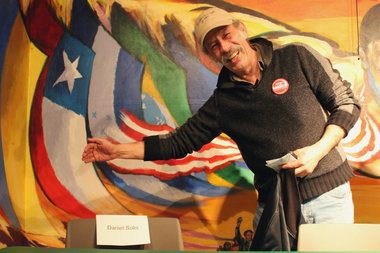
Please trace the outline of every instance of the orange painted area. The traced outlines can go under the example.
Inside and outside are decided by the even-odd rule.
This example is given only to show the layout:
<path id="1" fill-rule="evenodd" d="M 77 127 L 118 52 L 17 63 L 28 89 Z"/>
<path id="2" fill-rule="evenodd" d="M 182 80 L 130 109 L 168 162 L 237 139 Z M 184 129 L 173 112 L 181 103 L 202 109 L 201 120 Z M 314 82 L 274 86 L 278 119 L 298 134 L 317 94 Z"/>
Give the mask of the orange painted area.
<path id="1" fill-rule="evenodd" d="M 297 1 L 299 0 L 278 0 L 274 1 L 258 0 L 249 1 L 243 0 L 230 0 L 226 2 L 261 12 L 262 13 L 283 22 L 292 22 L 301 21 L 307 19 L 312 19 L 340 17 L 346 17 L 350 15 L 356 15 L 356 1 L 352 0 L 341 1 L 319 0 Z M 368 9 L 377 3 L 377 1 L 369 0 L 360 0 L 358 3 L 358 12 L 359 16 L 363 16 Z"/>
<path id="2" fill-rule="evenodd" d="M 352 190 L 355 209 L 355 223 L 380 223 L 380 180 L 366 177 L 355 177 L 350 181 Z"/>
<path id="3" fill-rule="evenodd" d="M 358 27 L 362 18 L 371 7 L 379 2 L 375 0 L 347 0 L 343 1 L 317 0 L 301 1 L 293 0 L 289 1 L 285 0 L 277 0 L 273 1 L 259 0 L 248 1 L 244 0 L 230 0 L 224 2 L 256 11 L 273 19 L 291 26 L 303 32 L 314 33 L 321 35 L 338 43 L 340 49 L 350 52 L 356 52 L 358 47 L 357 35 L 358 31 Z M 358 19 L 356 17 L 358 13 Z"/>
<path id="4" fill-rule="evenodd" d="M 274 19 L 287 24 L 303 32 L 314 33 L 321 35 L 338 43 L 340 49 L 350 52 L 356 52 L 358 47 L 357 35 L 358 31 L 358 24 L 360 24 L 362 16 L 378 1 L 368 0 L 359 1 L 356 7 L 356 1 L 351 0 L 341 1 L 331 1 L 327 0 L 323 1 L 318 0 L 304 1 L 294 1 L 279 0 L 273 1 L 257 0 L 253 1 L 235 0 L 230 0 L 228 2 L 257 11 Z M 358 19 L 355 17 L 358 12 Z"/>

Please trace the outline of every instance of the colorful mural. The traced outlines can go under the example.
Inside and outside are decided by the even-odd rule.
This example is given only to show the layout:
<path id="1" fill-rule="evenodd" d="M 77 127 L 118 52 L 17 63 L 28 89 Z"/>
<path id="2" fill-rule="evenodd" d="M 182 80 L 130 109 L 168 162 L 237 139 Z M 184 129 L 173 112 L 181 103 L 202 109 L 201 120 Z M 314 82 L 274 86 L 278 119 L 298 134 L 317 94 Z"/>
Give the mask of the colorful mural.
<path id="1" fill-rule="evenodd" d="M 356 176 L 351 182 L 354 197 L 356 222 L 380 223 L 380 113 L 380 64 L 380 5 L 374 0 L 319 1 L 315 0 L 307 2 L 276 0 L 270 2 L 233 0 L 228 1 L 158 0 L 40 0 L 0 0 L 1 145 L 0 150 L 0 248 L 18 245 L 45 247 L 64 247 L 67 220 L 93 217 L 97 214 L 124 214 L 175 217 L 179 218 L 186 250 L 214 251 L 226 241 L 232 241 L 237 218 L 242 217 L 241 231 L 250 229 L 257 199 L 253 183 L 254 175 L 246 167 L 235 144 L 224 134 L 200 150 L 183 159 L 151 162 L 116 160 L 111 163 L 84 164 L 80 158 L 88 136 L 106 137 L 115 142 L 129 142 L 141 139 L 145 136 L 171 131 L 180 125 L 206 101 L 215 87 L 220 66 L 207 57 L 195 44 L 193 33 L 194 20 L 203 9 L 213 6 L 223 7 L 245 23 L 250 35 L 268 38 L 277 46 L 292 43 L 308 44 L 330 59 L 336 69 L 350 82 L 363 107 L 361 118 L 343 142 L 344 149 Z"/>

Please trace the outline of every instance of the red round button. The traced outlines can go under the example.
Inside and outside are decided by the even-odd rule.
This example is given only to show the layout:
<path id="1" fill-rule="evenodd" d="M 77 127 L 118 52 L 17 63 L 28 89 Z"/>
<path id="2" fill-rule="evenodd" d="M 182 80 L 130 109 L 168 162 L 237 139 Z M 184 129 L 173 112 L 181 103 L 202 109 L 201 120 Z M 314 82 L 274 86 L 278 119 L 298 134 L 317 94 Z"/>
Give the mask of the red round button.
<path id="1" fill-rule="evenodd" d="M 272 85 L 272 90 L 275 94 L 280 95 L 281 95 L 287 92 L 289 88 L 289 84 L 286 79 L 280 78 L 274 81 Z"/>

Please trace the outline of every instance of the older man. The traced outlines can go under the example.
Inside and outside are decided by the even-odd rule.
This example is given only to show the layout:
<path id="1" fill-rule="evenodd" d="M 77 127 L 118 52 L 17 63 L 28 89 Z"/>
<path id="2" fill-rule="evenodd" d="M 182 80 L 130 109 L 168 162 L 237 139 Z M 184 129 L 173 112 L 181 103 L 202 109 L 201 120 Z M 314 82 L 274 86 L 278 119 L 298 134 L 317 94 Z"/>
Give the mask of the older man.
<path id="1" fill-rule="evenodd" d="M 195 33 L 197 42 L 210 57 L 223 65 L 214 94 L 209 99 L 199 110 L 180 127 L 166 135 L 145 137 L 143 141 L 129 144 L 113 144 L 103 139 L 91 138 L 83 154 L 84 162 L 103 161 L 117 158 L 155 160 L 162 160 L 183 157 L 206 144 L 223 132 L 230 136 L 236 142 L 247 165 L 255 174 L 255 186 L 259 193 L 259 206 L 256 212 L 254 226 L 256 226 L 265 207 L 270 200 L 271 192 L 274 186 L 273 179 L 278 172 L 268 167 L 265 161 L 291 154 L 295 159 L 279 166 L 281 171 L 292 171 L 295 176 L 302 206 L 302 212 L 307 222 L 353 222 L 353 207 L 349 179 L 354 175 L 339 145 L 340 141 L 354 125 L 360 113 L 360 108 L 350 88 L 350 84 L 342 80 L 337 71 L 332 69 L 330 62 L 314 51 L 301 45 L 291 45 L 274 50 L 271 42 L 262 38 L 249 39 L 245 25 L 226 11 L 216 8 L 211 8 L 204 11 L 195 22 Z"/>

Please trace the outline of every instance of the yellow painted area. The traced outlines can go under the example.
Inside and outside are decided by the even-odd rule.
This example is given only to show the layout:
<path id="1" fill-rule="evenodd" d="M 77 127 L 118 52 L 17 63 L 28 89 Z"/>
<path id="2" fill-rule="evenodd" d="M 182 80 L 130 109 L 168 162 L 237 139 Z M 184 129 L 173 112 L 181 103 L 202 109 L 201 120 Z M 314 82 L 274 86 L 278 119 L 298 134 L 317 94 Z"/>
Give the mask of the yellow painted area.
<path id="1" fill-rule="evenodd" d="M 238 188 L 238 187 L 234 185 L 222 178 L 216 174 L 214 173 L 209 173 L 211 174 L 207 174 L 207 178 L 210 183 L 216 186 L 222 186 L 232 188 Z"/>
<path id="2" fill-rule="evenodd" d="M 71 15 L 73 4 L 73 0 L 51 0 L 51 3 L 50 3 L 53 9 L 55 10 L 57 18 L 61 20 L 64 25 L 69 26 L 71 21 Z"/>
<path id="3" fill-rule="evenodd" d="M 288 36 L 284 36 L 277 38 L 279 39 L 273 39 L 272 41 L 281 45 L 292 43 L 303 43 L 308 45 L 313 48 L 321 54 L 327 57 L 332 55 L 332 49 L 330 45 L 326 42 L 316 39 L 315 38 L 301 35 L 286 35 Z"/>
<path id="4" fill-rule="evenodd" d="M 16 214 L 22 229 L 27 232 L 31 233 L 51 235 L 56 235 L 55 231 L 46 218 L 38 199 L 35 186 L 36 183 L 30 158 L 29 145 L 29 123 L 31 104 L 37 80 L 46 58 L 29 40 L 27 35 L 20 15 L 17 15 L 9 41 L 4 63 L 1 96 L 1 133 L 3 140 L 4 163 L 7 181 L 11 200 Z"/>
<path id="5" fill-rule="evenodd" d="M 339 18 L 326 18 L 310 19 L 306 19 L 301 21 L 293 22 L 289 22 L 289 26 L 290 25 L 299 29 L 303 32 L 310 33 L 314 33 L 332 40 L 338 44 L 340 49 L 344 51 L 353 52 L 357 52 L 358 43 L 357 34 L 357 30 L 356 17 L 341 17 Z"/>
<path id="6" fill-rule="evenodd" d="M 22 13 L 25 13 L 26 15 L 29 6 L 33 0 L 19 0 L 19 3 Z"/>

